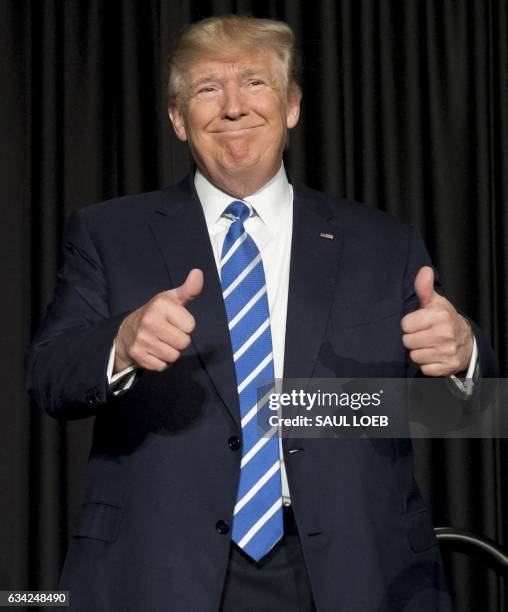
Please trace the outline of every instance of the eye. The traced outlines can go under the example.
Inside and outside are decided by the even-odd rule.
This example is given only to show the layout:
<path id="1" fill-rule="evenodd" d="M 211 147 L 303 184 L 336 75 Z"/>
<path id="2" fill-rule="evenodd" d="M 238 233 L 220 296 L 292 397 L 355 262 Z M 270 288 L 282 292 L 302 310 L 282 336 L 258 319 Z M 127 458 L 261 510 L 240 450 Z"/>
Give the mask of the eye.
<path id="1" fill-rule="evenodd" d="M 261 87 L 265 85 L 265 82 L 261 79 L 253 79 L 248 82 L 250 87 L 255 88 Z"/>
<path id="2" fill-rule="evenodd" d="M 205 85 L 198 88 L 195 95 L 199 98 L 207 98 L 215 96 L 218 92 L 219 90 L 217 86 L 213 85 Z"/>

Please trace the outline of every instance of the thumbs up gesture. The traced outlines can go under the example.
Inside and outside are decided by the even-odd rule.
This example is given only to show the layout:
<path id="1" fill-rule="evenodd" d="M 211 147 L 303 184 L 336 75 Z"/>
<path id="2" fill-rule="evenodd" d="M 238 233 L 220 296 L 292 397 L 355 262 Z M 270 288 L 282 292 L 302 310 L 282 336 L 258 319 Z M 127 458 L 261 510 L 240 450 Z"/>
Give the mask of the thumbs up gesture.
<path id="1" fill-rule="evenodd" d="M 418 364 L 425 375 L 444 377 L 467 369 L 471 358 L 473 347 L 473 334 L 470 326 L 447 299 L 438 294 L 434 289 L 434 273 L 432 267 L 424 266 L 419 271 L 415 279 L 415 291 L 419 301 L 420 308 L 402 318 L 401 323 L 403 334 L 402 340 L 404 345 L 410 352 L 410 357 L 414 363 Z"/>
<path id="2" fill-rule="evenodd" d="M 180 357 L 180 353 L 190 344 L 191 336 L 196 324 L 194 318 L 184 306 L 201 293 L 203 286 L 203 272 L 198 269 L 192 269 L 181 286 L 155 295 L 151 300 L 127 316 L 121 324 L 115 340 L 115 359 L 113 373 L 117 373 L 130 366 L 135 365 L 151 371 L 163 371 Z"/>

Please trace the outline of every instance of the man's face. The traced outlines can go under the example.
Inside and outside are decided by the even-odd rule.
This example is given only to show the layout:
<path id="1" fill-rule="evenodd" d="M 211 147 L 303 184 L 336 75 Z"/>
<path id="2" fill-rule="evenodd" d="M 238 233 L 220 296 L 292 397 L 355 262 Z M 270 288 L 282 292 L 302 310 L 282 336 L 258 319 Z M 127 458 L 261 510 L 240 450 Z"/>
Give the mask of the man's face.
<path id="1" fill-rule="evenodd" d="M 264 51 L 257 55 L 240 57 L 234 61 L 203 59 L 196 62 L 190 69 L 184 98 L 178 108 L 170 108 L 170 117 L 179 140 L 188 141 L 193 156 L 199 168 L 210 181 L 223 190 L 238 197 L 249 195 L 273 177 L 280 167 L 288 130 L 298 123 L 300 98 L 297 93 L 289 100 L 281 78 L 280 67 L 272 51 Z"/>

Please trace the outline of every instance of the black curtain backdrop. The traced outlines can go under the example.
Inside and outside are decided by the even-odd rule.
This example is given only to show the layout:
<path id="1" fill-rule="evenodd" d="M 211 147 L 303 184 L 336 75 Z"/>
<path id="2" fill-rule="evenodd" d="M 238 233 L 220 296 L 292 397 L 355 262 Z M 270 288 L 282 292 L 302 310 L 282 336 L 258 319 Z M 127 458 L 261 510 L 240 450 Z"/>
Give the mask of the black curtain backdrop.
<path id="1" fill-rule="evenodd" d="M 83 486 L 83 476 L 90 439 L 91 420 L 60 425 L 31 405 L 23 389 L 23 354 L 53 292 L 63 223 L 72 210 L 110 197 L 155 189 L 182 177 L 189 169 L 188 151 L 170 133 L 163 94 L 165 59 L 183 25 L 202 17 L 232 12 L 282 18 L 294 28 L 302 56 L 303 114 L 300 126 L 292 133 L 287 165 L 291 172 L 314 188 L 363 201 L 411 221 L 422 230 L 449 297 L 489 334 L 498 353 L 503 375 L 507 375 L 508 315 L 505 309 L 508 231 L 508 12 L 506 0 L 350 0 L 314 2 L 269 1 L 63 0 L 0 0 L 0 97 L 2 176 L 0 241 L 2 290 L 0 317 L 3 338 L 1 376 L 0 449 L 0 589 L 55 589 Z M 502 542 L 508 532 L 508 447 L 505 441 L 480 440 L 416 441 L 417 475 L 437 524 L 466 528 Z M 502 583 L 492 572 L 458 554 L 446 557 L 458 612 L 506 610 Z"/>

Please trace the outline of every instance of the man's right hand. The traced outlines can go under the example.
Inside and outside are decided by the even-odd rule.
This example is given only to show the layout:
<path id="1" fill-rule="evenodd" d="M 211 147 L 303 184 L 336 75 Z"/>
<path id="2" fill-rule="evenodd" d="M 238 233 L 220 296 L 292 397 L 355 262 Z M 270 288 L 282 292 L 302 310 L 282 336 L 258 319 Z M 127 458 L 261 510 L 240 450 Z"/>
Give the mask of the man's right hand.
<path id="1" fill-rule="evenodd" d="M 115 340 L 115 359 L 113 373 L 117 373 L 133 365 L 149 370 L 161 372 L 180 357 L 180 352 L 190 344 L 191 336 L 197 322 L 184 306 L 201 293 L 203 286 L 203 272 L 198 269 L 193 269 L 189 273 L 184 283 L 179 287 L 157 294 L 147 303 L 127 316 L 121 324 Z"/>

